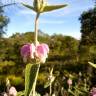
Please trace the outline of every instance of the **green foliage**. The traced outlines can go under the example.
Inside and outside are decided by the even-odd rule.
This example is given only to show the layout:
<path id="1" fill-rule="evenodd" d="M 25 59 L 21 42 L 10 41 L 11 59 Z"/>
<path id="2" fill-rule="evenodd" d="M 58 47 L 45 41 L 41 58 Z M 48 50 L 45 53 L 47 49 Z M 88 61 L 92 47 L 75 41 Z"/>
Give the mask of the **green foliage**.
<path id="1" fill-rule="evenodd" d="M 90 74 L 90 82 L 91 80 L 94 86 L 96 83 L 93 81 L 96 80 L 95 72 L 91 66 L 87 64 L 89 63 L 87 62 L 91 62 L 96 63 L 96 46 L 95 48 L 96 44 L 96 5 L 95 7 L 82 13 L 79 19 L 80 19 L 81 25 L 81 38 L 78 49 L 78 53 L 79 57 L 78 60 L 79 64 L 82 64 L 83 66 L 83 70 L 89 74 Z M 91 65 L 93 65 L 92 63 Z"/>
<path id="2" fill-rule="evenodd" d="M 79 65 L 76 64 L 78 45 L 79 41 L 69 36 L 57 35 L 50 36 L 46 34 L 41 31 L 39 31 L 39 41 L 42 42 L 47 43 L 49 45 L 50 49 L 49 55 L 47 60 L 46 64 L 40 64 L 42 65 L 40 71 L 41 74 L 40 75 L 38 79 L 38 83 L 37 84 L 41 86 L 41 85 L 43 86 L 44 82 L 45 84 L 47 73 L 48 75 L 48 69 L 50 66 L 54 66 L 54 70 L 56 70 L 62 72 L 67 68 L 69 70 L 74 71 L 75 69 L 79 71 L 80 69 Z M 14 79 L 14 83 L 12 78 L 10 83 L 13 84 L 15 83 L 15 80 L 19 83 L 17 83 L 15 85 L 19 91 L 20 90 L 23 89 L 24 91 L 24 72 L 26 71 L 24 71 L 26 64 L 24 64 L 22 59 L 20 55 L 20 49 L 23 44 L 30 42 L 30 43 L 34 42 L 34 33 L 32 32 L 26 32 L 22 34 L 18 33 L 12 35 L 11 37 L 7 38 L 3 38 L 0 42 L 1 45 L 0 46 L 0 78 L 0 87 L 5 81 L 3 80 L 7 78 L 6 77 L 10 75 L 10 76 L 21 77 L 20 84 L 18 79 L 15 79 Z M 45 74 L 42 73 L 44 72 Z M 77 66 L 74 66 L 75 65 Z"/>
<path id="3" fill-rule="evenodd" d="M 44 72 L 43 73 L 39 73 L 38 78 L 37 84 L 40 85 L 44 85 L 46 81 L 48 74 L 49 73 Z"/>
<path id="4" fill-rule="evenodd" d="M 51 86 L 55 79 L 55 76 L 53 74 L 53 67 L 50 71 L 48 78 L 44 86 L 44 88 L 46 88 L 50 86 L 51 88 Z M 51 90 L 52 89 L 50 89 L 50 90 Z"/>
<path id="5" fill-rule="evenodd" d="M 19 91 L 17 94 L 17 96 L 24 96 L 25 92 L 24 94 L 24 91 Z"/>
<path id="6" fill-rule="evenodd" d="M 10 81 L 12 85 L 16 86 L 21 85 L 24 83 L 24 79 L 21 77 L 16 76 L 12 75 L 10 75 L 6 77 L 10 80 Z"/>
<path id="7" fill-rule="evenodd" d="M 88 94 L 89 88 L 89 86 L 86 86 L 85 88 L 84 84 L 83 84 L 79 86 L 78 85 L 77 83 L 73 88 L 73 90 L 68 89 L 68 91 L 70 95 L 68 96 L 72 95 L 73 96 L 88 96 L 89 92 Z"/>
<path id="8" fill-rule="evenodd" d="M 82 46 L 86 46 L 89 47 L 95 45 L 96 45 L 96 7 L 94 7 L 94 8 L 89 10 L 82 13 L 80 17 L 81 25 L 81 31 L 82 35 L 81 33 L 82 37 L 81 35 L 80 47 L 79 45 L 80 50 L 82 50 Z"/>
<path id="9" fill-rule="evenodd" d="M 25 96 L 29 96 L 30 95 L 35 96 L 36 93 L 34 92 L 35 90 L 34 89 L 36 86 L 37 77 L 40 65 L 41 64 L 33 64 L 35 65 L 31 64 L 27 64 L 29 65 L 26 65 L 25 74 Z"/>

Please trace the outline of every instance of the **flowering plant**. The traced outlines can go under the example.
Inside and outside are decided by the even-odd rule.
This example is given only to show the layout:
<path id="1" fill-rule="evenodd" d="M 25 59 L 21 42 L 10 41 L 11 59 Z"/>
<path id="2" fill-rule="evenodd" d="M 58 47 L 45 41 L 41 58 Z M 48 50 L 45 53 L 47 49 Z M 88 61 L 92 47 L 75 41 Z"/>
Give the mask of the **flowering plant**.
<path id="1" fill-rule="evenodd" d="M 38 19 L 41 13 L 51 11 L 57 9 L 62 8 L 66 6 L 66 4 L 62 5 L 47 5 L 47 2 L 44 0 L 34 0 L 33 2 L 33 6 L 28 5 L 23 3 L 24 6 L 36 12 L 35 27 L 35 33 L 34 40 L 35 42 L 31 44 L 29 43 L 22 46 L 21 51 L 21 56 L 23 57 L 23 61 L 25 62 L 29 62 L 30 63 L 28 64 L 26 65 L 25 74 L 25 96 L 36 96 L 36 94 L 37 94 L 35 90 L 37 78 L 40 66 L 40 63 L 45 63 L 47 56 L 48 58 L 49 49 L 48 45 L 44 43 L 39 43 L 38 40 Z M 32 60 L 33 60 L 34 58 L 35 62 L 36 63 L 32 64 L 30 62 Z"/>

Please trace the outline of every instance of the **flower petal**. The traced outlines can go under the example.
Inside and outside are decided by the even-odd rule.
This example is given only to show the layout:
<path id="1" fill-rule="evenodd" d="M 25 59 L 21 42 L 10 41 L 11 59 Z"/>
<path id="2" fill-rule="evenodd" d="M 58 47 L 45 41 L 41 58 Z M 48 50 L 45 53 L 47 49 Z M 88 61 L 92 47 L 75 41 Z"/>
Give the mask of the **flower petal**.
<path id="1" fill-rule="evenodd" d="M 33 58 L 34 58 L 35 46 L 33 43 L 30 45 L 30 57 Z"/>
<path id="2" fill-rule="evenodd" d="M 10 95 L 15 96 L 17 95 L 17 91 L 16 91 L 15 87 L 11 87 L 9 90 L 9 95 L 12 96 Z"/>
<path id="3" fill-rule="evenodd" d="M 30 54 L 30 44 L 25 44 L 27 45 L 22 46 L 21 51 L 21 55 L 22 57 L 27 56 Z"/>

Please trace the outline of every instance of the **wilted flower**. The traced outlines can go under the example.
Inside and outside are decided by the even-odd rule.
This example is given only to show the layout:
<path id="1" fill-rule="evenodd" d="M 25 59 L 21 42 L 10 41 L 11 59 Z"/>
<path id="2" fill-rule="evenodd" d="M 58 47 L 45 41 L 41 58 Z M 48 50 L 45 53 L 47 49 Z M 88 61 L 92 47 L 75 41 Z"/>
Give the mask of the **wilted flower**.
<path id="1" fill-rule="evenodd" d="M 9 96 L 16 96 L 17 95 L 17 91 L 16 91 L 15 87 L 11 87 L 9 90 Z"/>
<path id="2" fill-rule="evenodd" d="M 36 59 L 41 63 L 45 63 L 46 59 L 48 56 L 47 54 L 49 53 L 49 48 L 47 44 L 39 44 L 39 42 L 36 46 L 32 43 L 33 44 L 28 44 L 24 45 L 21 49 L 21 55 L 23 58 L 24 62 L 26 62 L 28 58 L 33 59 L 35 58 Z"/>
<path id="3" fill-rule="evenodd" d="M 90 91 L 90 96 L 96 96 L 96 87 L 93 87 Z"/>

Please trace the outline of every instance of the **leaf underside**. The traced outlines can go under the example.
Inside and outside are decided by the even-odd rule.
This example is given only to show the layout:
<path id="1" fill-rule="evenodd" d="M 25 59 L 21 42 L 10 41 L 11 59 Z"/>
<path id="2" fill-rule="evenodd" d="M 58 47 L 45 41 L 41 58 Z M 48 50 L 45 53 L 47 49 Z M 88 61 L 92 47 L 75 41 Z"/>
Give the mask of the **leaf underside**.
<path id="1" fill-rule="evenodd" d="M 27 66 L 26 64 L 25 75 L 25 96 L 29 96 L 30 92 L 33 90 L 35 79 L 36 81 L 36 77 L 38 72 L 39 64 L 28 64 Z"/>
<path id="2" fill-rule="evenodd" d="M 22 2 L 23 6 L 24 6 L 36 12 L 34 8 L 34 7 L 31 6 L 23 3 Z"/>
<path id="3" fill-rule="evenodd" d="M 67 6 L 66 4 L 62 5 L 57 5 L 49 6 L 45 6 L 44 10 L 43 11 L 43 12 L 47 12 L 56 10 Z"/>
<path id="4" fill-rule="evenodd" d="M 52 11 L 68 6 L 65 4 L 61 5 L 51 5 L 45 6 L 42 12 L 40 13 Z M 24 6 L 36 12 L 35 8 L 32 6 L 22 3 L 23 5 Z M 38 12 L 37 11 L 37 13 L 38 13 Z"/>

